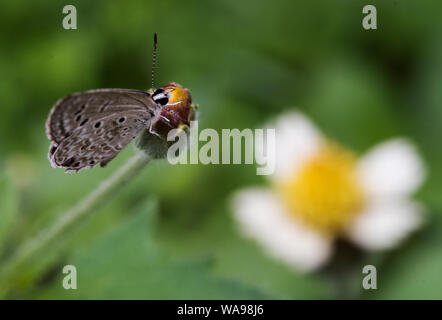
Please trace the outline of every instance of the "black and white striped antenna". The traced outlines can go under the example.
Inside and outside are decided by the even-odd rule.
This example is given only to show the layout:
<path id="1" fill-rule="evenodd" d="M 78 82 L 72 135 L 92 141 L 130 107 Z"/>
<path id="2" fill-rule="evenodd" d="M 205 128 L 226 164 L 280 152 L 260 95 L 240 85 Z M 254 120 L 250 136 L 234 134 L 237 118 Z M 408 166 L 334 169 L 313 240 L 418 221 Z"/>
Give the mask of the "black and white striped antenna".
<path id="1" fill-rule="evenodd" d="M 156 63 L 157 47 L 157 34 L 155 31 L 154 36 L 154 43 L 153 56 L 152 69 L 151 73 L 152 89 L 154 89 L 154 76 Z"/>

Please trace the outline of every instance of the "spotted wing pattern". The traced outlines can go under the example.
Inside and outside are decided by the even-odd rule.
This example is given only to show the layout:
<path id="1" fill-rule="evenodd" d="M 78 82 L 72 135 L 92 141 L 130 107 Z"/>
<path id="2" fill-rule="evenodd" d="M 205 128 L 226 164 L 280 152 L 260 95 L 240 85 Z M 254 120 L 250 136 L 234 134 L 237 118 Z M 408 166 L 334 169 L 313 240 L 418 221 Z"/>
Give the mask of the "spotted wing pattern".
<path id="1" fill-rule="evenodd" d="M 95 120 L 118 112 L 122 112 L 140 110 L 149 110 L 153 111 L 157 108 L 157 104 L 153 101 L 150 95 L 146 92 L 136 90 L 124 89 L 99 89 L 75 93 L 67 96 L 59 100 L 52 109 L 47 122 L 46 127 L 47 136 L 51 141 L 59 143 L 73 132 L 79 125 L 84 124 L 89 120 Z"/>
<path id="2" fill-rule="evenodd" d="M 82 169 L 94 167 L 98 162 L 103 167 L 117 155 L 128 143 L 135 138 L 140 131 L 148 127 L 153 114 L 159 107 L 151 98 L 149 94 L 141 91 L 118 89 L 102 89 L 73 94 L 58 101 L 52 110 L 46 125 L 48 138 L 52 141 L 49 151 L 49 158 L 53 167 L 65 167 L 67 172 L 76 172 Z"/>

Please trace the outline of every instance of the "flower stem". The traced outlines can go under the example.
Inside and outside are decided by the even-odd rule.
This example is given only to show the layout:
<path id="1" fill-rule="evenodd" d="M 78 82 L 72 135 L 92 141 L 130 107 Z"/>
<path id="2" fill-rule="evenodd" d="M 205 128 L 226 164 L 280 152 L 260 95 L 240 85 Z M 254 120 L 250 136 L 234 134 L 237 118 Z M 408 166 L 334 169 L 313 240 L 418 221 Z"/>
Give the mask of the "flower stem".
<path id="1" fill-rule="evenodd" d="M 56 239 L 59 235 L 71 227 L 83 217 L 92 214 L 100 205 L 113 196 L 128 182 L 133 178 L 153 159 L 141 151 L 139 151 L 131 158 L 109 178 L 103 182 L 92 192 L 73 207 L 62 214 L 54 223 L 18 248 L 14 255 L 3 264 L 0 269 L 0 296 L 6 294 L 5 289 L 2 285 L 10 274 L 19 266 L 38 251 L 45 246 Z"/>

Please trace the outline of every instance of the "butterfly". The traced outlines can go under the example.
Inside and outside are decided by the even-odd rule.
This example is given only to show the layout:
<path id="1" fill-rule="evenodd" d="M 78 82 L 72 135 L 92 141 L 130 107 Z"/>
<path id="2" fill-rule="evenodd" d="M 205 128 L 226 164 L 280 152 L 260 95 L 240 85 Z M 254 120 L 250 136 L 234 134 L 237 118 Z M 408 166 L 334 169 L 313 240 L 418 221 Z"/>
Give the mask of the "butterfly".
<path id="1" fill-rule="evenodd" d="M 98 89 L 75 93 L 67 96 L 56 102 L 49 115 L 46 125 L 46 132 L 50 142 L 48 157 L 53 167 L 59 167 L 66 168 L 66 172 L 77 172 L 83 169 L 91 168 L 99 163 L 101 167 L 105 167 L 117 154 L 144 130 L 154 135 L 161 137 L 161 127 L 176 128 L 180 123 L 189 124 L 190 118 L 191 97 L 188 90 L 175 83 L 171 83 L 151 92 L 128 89 Z M 155 61 L 156 35 L 155 33 L 154 48 L 154 67 Z"/>

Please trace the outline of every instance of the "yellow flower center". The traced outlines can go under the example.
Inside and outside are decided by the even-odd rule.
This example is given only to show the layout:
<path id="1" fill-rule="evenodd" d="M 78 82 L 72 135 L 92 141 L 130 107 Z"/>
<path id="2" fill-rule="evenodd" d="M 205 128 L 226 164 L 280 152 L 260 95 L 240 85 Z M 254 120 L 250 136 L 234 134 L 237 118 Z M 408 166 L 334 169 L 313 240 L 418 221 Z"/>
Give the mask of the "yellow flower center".
<path id="1" fill-rule="evenodd" d="M 284 202 L 291 213 L 302 220 L 307 224 L 328 234 L 336 234 L 348 224 L 363 205 L 363 195 L 356 174 L 355 166 L 356 162 L 354 155 L 335 144 L 325 143 L 316 154 L 307 160 L 293 176 L 280 186 L 281 194 Z"/>

